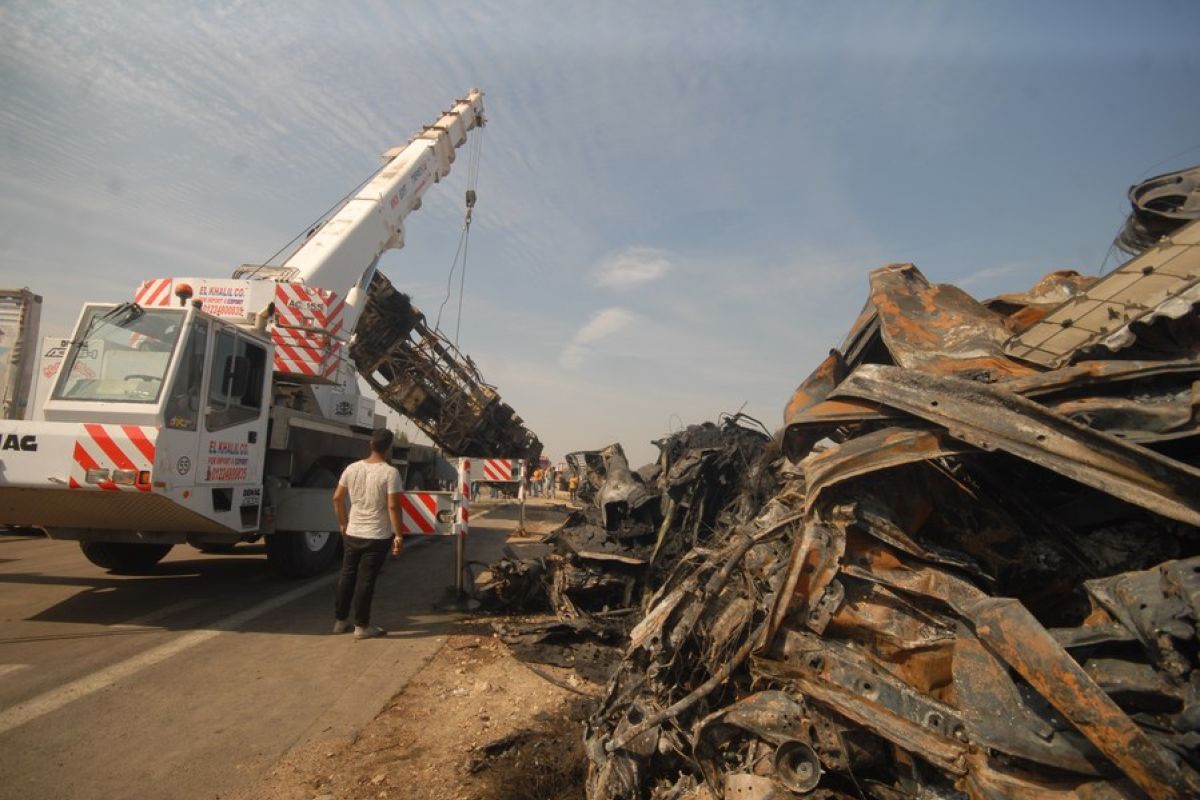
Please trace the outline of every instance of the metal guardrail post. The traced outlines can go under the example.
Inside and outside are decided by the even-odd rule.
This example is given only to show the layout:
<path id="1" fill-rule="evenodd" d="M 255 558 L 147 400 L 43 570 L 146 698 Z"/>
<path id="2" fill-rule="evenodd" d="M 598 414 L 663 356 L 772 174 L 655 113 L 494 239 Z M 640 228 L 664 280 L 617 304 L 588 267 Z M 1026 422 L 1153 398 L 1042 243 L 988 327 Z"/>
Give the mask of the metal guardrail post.
<path id="1" fill-rule="evenodd" d="M 455 537 L 455 592 L 458 597 L 462 597 L 465 593 L 464 579 L 465 565 L 465 541 L 469 526 L 469 508 L 471 485 L 471 465 L 469 459 L 461 458 L 458 465 L 458 483 L 455 495 L 455 515 L 453 528 Z"/>

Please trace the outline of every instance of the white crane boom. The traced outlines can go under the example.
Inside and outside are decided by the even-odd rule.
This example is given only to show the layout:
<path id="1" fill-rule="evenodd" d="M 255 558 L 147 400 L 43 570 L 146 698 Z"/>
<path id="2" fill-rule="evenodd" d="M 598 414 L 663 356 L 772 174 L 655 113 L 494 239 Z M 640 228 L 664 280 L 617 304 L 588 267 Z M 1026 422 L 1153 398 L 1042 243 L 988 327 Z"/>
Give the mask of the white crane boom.
<path id="1" fill-rule="evenodd" d="M 396 148 L 384 154 L 387 161 L 380 171 L 311 236 L 283 265 L 288 272 L 295 269 L 293 280 L 346 294 L 346 309 L 342 314 L 343 331 L 352 332 L 361 312 L 378 257 L 385 251 L 404 246 L 404 217 L 420 206 L 422 196 L 431 184 L 439 181 L 450 172 L 456 149 L 465 143 L 469 131 L 484 124 L 483 91 L 474 88 L 432 125 L 412 139 L 407 146 Z"/>

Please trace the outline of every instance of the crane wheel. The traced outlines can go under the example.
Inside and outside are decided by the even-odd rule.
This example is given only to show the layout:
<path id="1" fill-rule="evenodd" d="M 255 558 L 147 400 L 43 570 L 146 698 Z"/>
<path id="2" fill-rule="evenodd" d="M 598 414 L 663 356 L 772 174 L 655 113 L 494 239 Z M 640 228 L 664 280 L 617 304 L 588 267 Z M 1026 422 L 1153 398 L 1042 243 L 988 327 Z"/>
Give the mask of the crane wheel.
<path id="1" fill-rule="evenodd" d="M 265 540 L 268 560 L 274 570 L 286 577 L 309 577 L 325 571 L 337 561 L 341 548 L 341 539 L 339 534 L 326 532 L 299 532 L 287 531 L 266 535 Z"/>
<path id="2" fill-rule="evenodd" d="M 173 548 L 172 544 L 139 543 L 129 542 L 80 541 L 80 548 L 86 558 L 95 565 L 119 574 L 143 574 L 151 571 L 167 554 Z"/>

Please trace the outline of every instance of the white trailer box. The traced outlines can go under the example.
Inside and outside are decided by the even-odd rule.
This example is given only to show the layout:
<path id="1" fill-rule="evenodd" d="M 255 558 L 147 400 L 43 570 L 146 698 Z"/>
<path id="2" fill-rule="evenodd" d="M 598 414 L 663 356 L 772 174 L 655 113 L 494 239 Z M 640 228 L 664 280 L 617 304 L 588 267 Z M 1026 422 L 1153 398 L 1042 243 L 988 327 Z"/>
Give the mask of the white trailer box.
<path id="1" fill-rule="evenodd" d="M 0 419 L 29 419 L 31 410 L 29 404 L 35 367 L 42 298 L 27 289 L 0 289 Z"/>

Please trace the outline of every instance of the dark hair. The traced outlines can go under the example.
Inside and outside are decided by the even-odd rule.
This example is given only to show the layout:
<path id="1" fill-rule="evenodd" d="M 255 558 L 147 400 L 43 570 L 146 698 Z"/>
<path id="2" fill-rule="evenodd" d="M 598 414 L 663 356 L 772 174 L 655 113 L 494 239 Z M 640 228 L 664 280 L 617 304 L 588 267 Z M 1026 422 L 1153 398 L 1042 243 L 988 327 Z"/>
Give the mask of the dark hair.
<path id="1" fill-rule="evenodd" d="M 370 448 L 372 452 L 382 455 L 389 455 L 394 441 L 394 434 L 389 429 L 383 428 L 373 430 L 370 441 Z"/>

